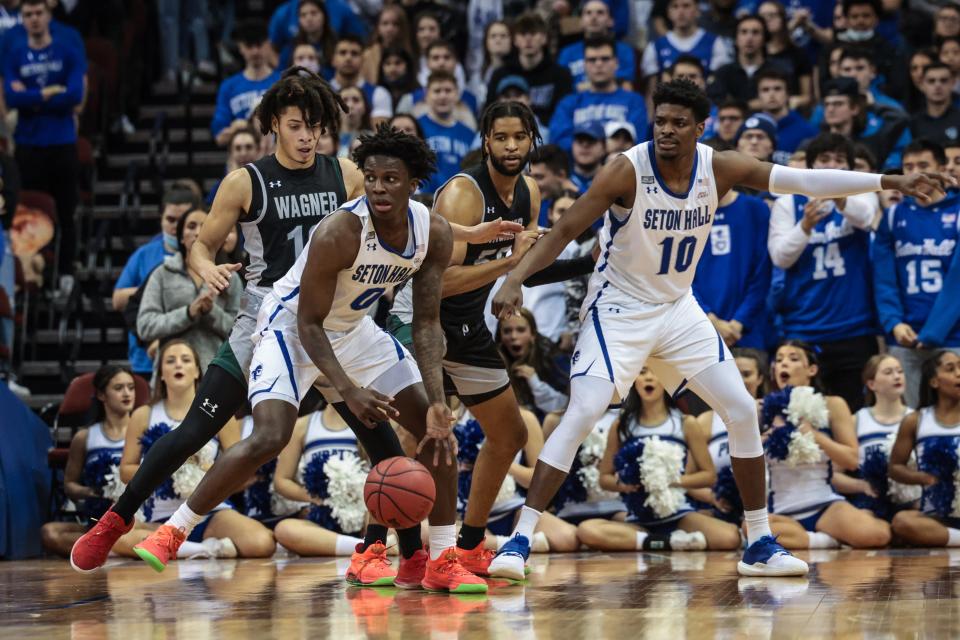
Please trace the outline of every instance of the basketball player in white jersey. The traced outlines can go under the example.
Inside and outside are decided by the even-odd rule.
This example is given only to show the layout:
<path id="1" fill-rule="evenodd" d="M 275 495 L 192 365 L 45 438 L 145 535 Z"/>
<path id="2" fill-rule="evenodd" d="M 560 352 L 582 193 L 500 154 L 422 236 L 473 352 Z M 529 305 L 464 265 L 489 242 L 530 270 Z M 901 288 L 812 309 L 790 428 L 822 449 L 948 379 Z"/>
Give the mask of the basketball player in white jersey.
<path id="1" fill-rule="evenodd" d="M 690 82 L 679 80 L 659 85 L 654 95 L 654 141 L 639 144 L 608 163 L 555 227 L 531 249 L 510 274 L 493 300 L 493 312 L 504 318 L 522 306 L 521 282 L 553 261 L 563 248 L 600 216 L 606 216 L 600 238 L 601 252 L 581 313 L 581 331 L 571 365 L 571 399 L 564 418 L 548 438 L 538 460 L 525 504 L 513 536 L 490 565 L 491 575 L 522 580 L 533 528 L 567 473 L 577 449 L 615 394 L 623 397 L 646 362 L 672 394 L 689 387 L 721 416 L 729 434 L 732 465 L 744 506 L 748 545 L 738 569 L 744 575 L 805 575 L 807 564 L 789 554 L 771 535 L 766 510 L 764 459 L 755 404 L 744 386 L 730 352 L 691 293 L 690 286 L 711 228 L 718 201 L 736 184 L 765 191 L 833 198 L 890 188 L 926 200 L 923 187 L 940 193 L 955 182 L 946 175 L 929 173 L 904 176 L 884 176 L 837 170 L 804 170 L 772 165 L 733 151 L 717 153 L 698 142 L 711 106 L 705 94 Z"/>

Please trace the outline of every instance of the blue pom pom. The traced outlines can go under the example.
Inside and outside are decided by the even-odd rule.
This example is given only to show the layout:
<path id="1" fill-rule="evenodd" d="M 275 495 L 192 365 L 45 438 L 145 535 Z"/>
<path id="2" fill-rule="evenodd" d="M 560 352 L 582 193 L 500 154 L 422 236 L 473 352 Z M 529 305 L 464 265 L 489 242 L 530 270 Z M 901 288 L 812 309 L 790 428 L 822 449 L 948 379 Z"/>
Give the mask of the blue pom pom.
<path id="1" fill-rule="evenodd" d="M 765 451 L 770 458 L 777 460 L 785 460 L 788 454 L 792 435 L 797 429 L 788 423 L 788 425 L 773 429 L 768 436 L 764 444 Z"/>
<path id="2" fill-rule="evenodd" d="M 576 504 L 586 502 L 587 498 L 587 490 L 578 471 L 584 466 L 580 460 L 580 448 L 578 448 L 573 463 L 567 476 L 554 498 L 553 505 L 557 510 L 561 509 L 567 504 L 572 503 Z"/>
<path id="3" fill-rule="evenodd" d="M 271 495 L 271 487 L 276 466 L 277 460 L 273 459 L 260 467 L 256 473 L 256 481 L 244 491 L 244 503 L 247 515 L 263 519 L 273 517 Z"/>
<path id="4" fill-rule="evenodd" d="M 714 494 L 718 501 L 721 500 L 732 506 L 730 512 L 723 515 L 730 517 L 732 521 L 739 521 L 743 513 L 743 507 L 741 497 L 735 481 L 731 466 L 728 465 L 720 469 L 717 474 L 717 480 L 714 487 Z"/>
<path id="5" fill-rule="evenodd" d="M 313 456 L 304 468 L 303 475 L 303 480 L 304 486 L 310 495 L 317 498 L 324 499 L 329 498 L 328 487 L 328 479 L 323 470 L 325 463 L 334 453 L 330 451 L 323 451 Z"/>
<path id="6" fill-rule="evenodd" d="M 888 499 L 889 484 L 888 467 L 889 461 L 882 446 L 871 446 L 866 448 L 863 462 L 860 468 L 860 474 L 863 480 L 867 481 L 878 497 L 874 497 L 864 494 L 856 496 L 852 503 L 859 508 L 868 509 L 879 517 L 884 517 L 888 514 L 892 514 L 892 506 Z"/>
<path id="7" fill-rule="evenodd" d="M 620 494 L 627 508 L 628 513 L 638 521 L 642 522 L 660 519 L 654 513 L 652 509 L 643 504 L 648 494 L 643 490 L 640 478 L 640 470 L 639 459 L 644 449 L 644 438 L 631 438 L 620 447 L 614 459 L 614 467 L 620 482 L 626 484 L 638 485 L 642 488 L 634 493 L 624 493 Z"/>
<path id="8" fill-rule="evenodd" d="M 100 451 L 87 459 L 82 470 L 82 484 L 100 493 L 106 483 L 106 476 L 114 472 L 114 467 L 119 465 L 121 455 L 108 451 Z M 112 503 L 107 499 L 97 497 L 85 498 L 80 506 L 82 515 L 86 518 L 99 519 L 110 507 Z"/>
<path id="9" fill-rule="evenodd" d="M 149 451 L 156 442 L 167 433 L 173 429 L 167 424 L 162 422 L 153 425 L 144 431 L 140 438 L 141 452 L 141 459 L 146 456 Z M 167 499 L 176 499 L 180 496 L 174 491 L 172 478 L 168 478 L 156 489 L 153 495 L 158 498 Z M 149 522 L 150 517 L 147 514 L 147 505 L 144 505 L 144 512 Z"/>
<path id="10" fill-rule="evenodd" d="M 762 418 L 762 428 L 765 430 L 773 427 L 773 423 L 776 417 L 780 415 L 786 422 L 786 411 L 789 404 L 791 392 L 793 387 L 789 385 L 783 389 L 766 395 L 763 401 Z"/>
<path id="11" fill-rule="evenodd" d="M 958 459 L 957 450 L 958 438 L 953 436 L 936 436 L 924 440 L 923 450 L 918 461 L 918 469 L 932 475 L 938 479 L 937 483 L 931 486 L 923 488 L 922 505 L 924 511 L 931 511 L 942 516 L 949 516 L 953 510 L 952 506 L 956 491 L 953 476 L 958 467 Z"/>
<path id="12" fill-rule="evenodd" d="M 472 464 L 476 461 L 479 451 L 480 446 L 484 440 L 485 436 L 479 423 L 476 419 L 471 418 L 465 422 L 459 423 L 454 426 L 454 434 L 458 443 L 458 461 L 462 463 Z"/>
<path id="13" fill-rule="evenodd" d="M 339 524 L 332 514 L 330 507 L 323 505 L 311 505 L 307 514 L 307 519 L 328 530 L 342 533 Z"/>

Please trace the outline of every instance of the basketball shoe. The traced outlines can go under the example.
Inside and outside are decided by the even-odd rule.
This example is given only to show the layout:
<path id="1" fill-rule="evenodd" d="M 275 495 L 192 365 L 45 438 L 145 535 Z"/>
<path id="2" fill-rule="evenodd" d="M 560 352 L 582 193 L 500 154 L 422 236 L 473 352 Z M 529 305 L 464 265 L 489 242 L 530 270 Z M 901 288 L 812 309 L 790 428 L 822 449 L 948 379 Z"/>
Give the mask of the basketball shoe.
<path id="1" fill-rule="evenodd" d="M 358 544 L 351 558 L 351 563 L 346 573 L 345 578 L 348 583 L 357 586 L 392 586 L 398 573 L 390 566 L 390 562 L 387 558 L 386 547 L 380 542 L 368 545 L 367 550 L 361 551 L 362 543 Z"/>
<path id="2" fill-rule="evenodd" d="M 450 547 L 442 552 L 436 560 L 427 559 L 425 573 L 422 583 L 423 588 L 429 591 L 441 591 L 453 593 L 487 593 L 487 585 L 485 581 L 464 568 L 460 561 L 460 555 L 456 547 Z"/>
<path id="3" fill-rule="evenodd" d="M 807 563 L 794 556 L 781 545 L 777 541 L 776 537 L 767 535 L 758 539 L 744 551 L 743 559 L 738 563 L 738 571 L 740 575 L 773 577 L 780 576 L 806 576 L 809 570 Z"/>
<path id="4" fill-rule="evenodd" d="M 71 549 L 70 562 L 73 569 L 82 573 L 91 572 L 99 568 L 106 562 L 109 552 L 120 537 L 132 530 L 134 524 L 133 520 L 128 526 L 111 508 L 95 523 L 93 527 L 76 541 Z"/>
<path id="5" fill-rule="evenodd" d="M 393 585 L 402 589 L 420 589 L 426 570 L 426 566 L 429 556 L 425 550 L 419 549 L 408 559 L 401 555 L 399 563 L 399 568 L 396 578 Z"/>
<path id="6" fill-rule="evenodd" d="M 484 548 L 485 538 L 473 549 L 469 550 L 458 547 L 456 549 L 463 567 L 467 570 L 475 575 L 484 577 L 489 575 L 489 566 L 496 553 L 495 551 Z"/>
<path id="7" fill-rule="evenodd" d="M 178 550 L 186 538 L 184 532 L 169 525 L 162 525 L 145 539 L 133 547 L 134 552 L 153 569 L 158 572 L 162 572 L 170 560 L 176 558 Z"/>
<path id="8" fill-rule="evenodd" d="M 519 581 L 524 580 L 526 573 L 525 565 L 530 553 L 530 543 L 527 537 L 518 533 L 503 545 L 489 564 L 489 575 L 493 577 L 504 578 Z"/>

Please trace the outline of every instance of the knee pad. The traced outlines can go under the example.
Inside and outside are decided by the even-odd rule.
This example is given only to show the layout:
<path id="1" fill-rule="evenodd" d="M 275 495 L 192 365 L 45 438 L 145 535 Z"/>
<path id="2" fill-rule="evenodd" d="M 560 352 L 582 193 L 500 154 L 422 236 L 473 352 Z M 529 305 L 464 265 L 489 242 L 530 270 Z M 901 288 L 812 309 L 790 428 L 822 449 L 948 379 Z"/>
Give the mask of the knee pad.
<path id="1" fill-rule="evenodd" d="M 604 379 L 585 377 L 577 379 L 571 390 L 571 398 L 567 409 L 562 419 L 546 441 L 538 459 L 548 465 L 567 473 L 570 468 L 579 447 L 592 430 L 606 409 L 613 390 L 613 384 Z"/>
<path id="2" fill-rule="evenodd" d="M 744 389 L 742 394 L 729 398 L 727 402 L 716 409 L 728 431 L 729 450 L 732 457 L 743 458 L 751 458 L 758 457 L 764 454 L 759 428 L 756 403 Z"/>

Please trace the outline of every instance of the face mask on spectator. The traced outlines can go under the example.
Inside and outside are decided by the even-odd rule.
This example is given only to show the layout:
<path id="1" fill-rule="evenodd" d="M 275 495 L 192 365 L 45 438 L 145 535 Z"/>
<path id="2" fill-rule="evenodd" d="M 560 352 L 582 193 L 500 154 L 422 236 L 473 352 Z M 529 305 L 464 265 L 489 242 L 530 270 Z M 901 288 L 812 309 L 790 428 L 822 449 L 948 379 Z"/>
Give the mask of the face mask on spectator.
<path id="1" fill-rule="evenodd" d="M 163 234 L 163 241 L 165 249 L 170 252 L 175 252 L 179 249 L 179 244 L 178 240 L 176 236 L 171 234 L 164 233 Z"/>
<path id="2" fill-rule="evenodd" d="M 874 30 L 856 30 L 848 29 L 838 34 L 837 39 L 846 42 L 861 42 L 869 40 L 874 36 Z"/>

